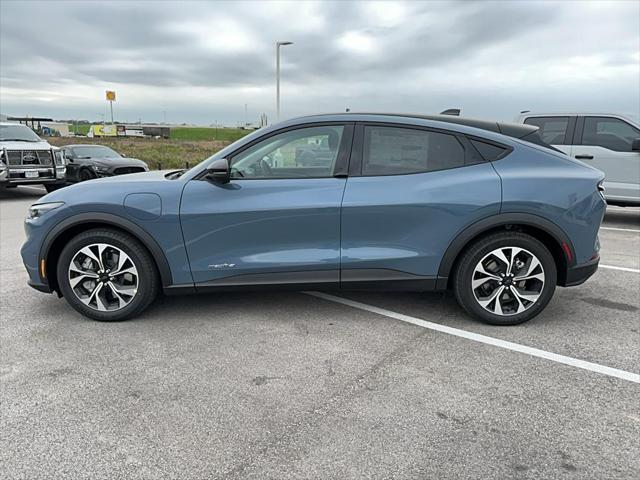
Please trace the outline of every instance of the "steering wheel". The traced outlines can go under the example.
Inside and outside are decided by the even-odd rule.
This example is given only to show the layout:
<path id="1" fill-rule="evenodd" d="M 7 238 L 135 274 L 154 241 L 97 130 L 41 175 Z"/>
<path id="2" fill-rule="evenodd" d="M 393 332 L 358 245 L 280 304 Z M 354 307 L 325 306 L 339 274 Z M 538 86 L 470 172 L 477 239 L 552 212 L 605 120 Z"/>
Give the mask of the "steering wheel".
<path id="1" fill-rule="evenodd" d="M 272 172 L 271 166 L 263 159 L 262 159 L 258 162 L 260 170 L 264 177 L 265 176 L 271 176 Z"/>

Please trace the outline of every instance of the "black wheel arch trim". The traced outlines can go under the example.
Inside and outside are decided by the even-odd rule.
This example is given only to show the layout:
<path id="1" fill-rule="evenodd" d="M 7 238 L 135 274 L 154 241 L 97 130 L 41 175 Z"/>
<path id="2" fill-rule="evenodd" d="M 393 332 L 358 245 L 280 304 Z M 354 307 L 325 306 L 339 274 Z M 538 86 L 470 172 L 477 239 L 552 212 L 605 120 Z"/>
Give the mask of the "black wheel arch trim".
<path id="1" fill-rule="evenodd" d="M 460 232 L 450 244 L 441 260 L 438 272 L 438 278 L 446 280 L 450 275 L 452 267 L 459 255 L 472 239 L 477 236 L 494 228 L 501 227 L 508 225 L 523 225 L 535 227 L 545 232 L 557 241 L 560 248 L 564 242 L 569 247 L 571 254 L 571 261 L 567 261 L 568 268 L 575 264 L 575 252 L 571 241 L 566 233 L 556 224 L 544 218 L 534 214 L 512 212 L 514 213 L 503 213 L 484 218 L 470 225 Z"/>
<path id="2" fill-rule="evenodd" d="M 48 233 L 40 248 L 40 258 L 47 259 L 52 245 L 59 236 L 69 229 L 84 223 L 100 223 L 108 226 L 110 225 L 123 230 L 133 236 L 143 244 L 150 252 L 158 268 L 163 287 L 168 286 L 172 284 L 172 276 L 169 264 L 163 251 L 152 236 L 140 226 L 131 221 L 116 215 L 105 213 L 80 213 L 72 216 L 55 225 Z"/>

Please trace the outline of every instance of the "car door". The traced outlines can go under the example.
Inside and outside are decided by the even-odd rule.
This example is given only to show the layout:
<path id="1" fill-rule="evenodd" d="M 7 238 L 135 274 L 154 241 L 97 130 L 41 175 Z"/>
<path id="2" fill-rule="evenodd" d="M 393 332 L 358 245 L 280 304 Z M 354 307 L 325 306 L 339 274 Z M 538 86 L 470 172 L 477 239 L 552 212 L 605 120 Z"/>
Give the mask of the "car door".
<path id="1" fill-rule="evenodd" d="M 349 175 L 342 205 L 341 283 L 343 288 L 364 285 L 370 282 L 393 281 L 405 288 L 432 288 L 435 284 L 440 263 L 446 250 L 455 236 L 467 226 L 480 219 L 499 212 L 501 199 L 500 179 L 490 163 L 483 160 L 467 138 L 453 132 L 434 130 L 407 125 L 367 123 L 357 125 Z"/>
<path id="2" fill-rule="evenodd" d="M 346 182 L 345 174 L 353 133 L 353 123 L 333 123 L 301 126 L 279 131 L 258 139 L 228 157 L 231 167 L 231 182 L 222 185 L 211 182 L 204 177 L 188 182 L 183 192 L 180 214 L 185 243 L 196 286 L 231 286 L 261 284 L 330 284 L 339 282 L 340 205 Z M 299 158 L 303 153 L 308 159 L 320 144 L 329 146 L 322 151 L 322 160 L 300 163 Z"/>
<path id="3" fill-rule="evenodd" d="M 76 161 L 76 156 L 74 151 L 72 147 L 63 147 L 62 149 L 65 156 L 66 162 L 66 179 L 69 181 L 77 181 L 78 177 L 78 167 Z"/>
<path id="4" fill-rule="evenodd" d="M 603 116 L 586 116 L 579 119 L 576 140 L 572 150 L 572 156 L 600 170 L 605 173 L 605 194 L 608 199 L 640 201 L 640 152 L 631 150 L 633 140 L 640 137 L 640 129 L 620 118 Z"/>

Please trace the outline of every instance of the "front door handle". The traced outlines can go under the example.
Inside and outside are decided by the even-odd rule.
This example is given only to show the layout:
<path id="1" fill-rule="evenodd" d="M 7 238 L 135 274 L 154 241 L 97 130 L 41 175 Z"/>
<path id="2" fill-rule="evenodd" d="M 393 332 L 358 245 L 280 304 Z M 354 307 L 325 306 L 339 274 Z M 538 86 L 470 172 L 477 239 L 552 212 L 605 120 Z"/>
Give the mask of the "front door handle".
<path id="1" fill-rule="evenodd" d="M 576 160 L 577 159 L 586 160 L 591 160 L 595 157 L 593 155 L 587 154 L 581 154 L 579 155 L 575 155 Z"/>

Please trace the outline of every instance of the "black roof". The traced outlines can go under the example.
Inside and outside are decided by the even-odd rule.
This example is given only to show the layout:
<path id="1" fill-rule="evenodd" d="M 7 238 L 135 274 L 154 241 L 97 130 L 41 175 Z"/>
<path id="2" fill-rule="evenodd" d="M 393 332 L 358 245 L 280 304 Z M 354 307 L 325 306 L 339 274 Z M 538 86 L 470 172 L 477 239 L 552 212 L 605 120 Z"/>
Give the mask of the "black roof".
<path id="1" fill-rule="evenodd" d="M 349 112 L 347 113 L 341 112 L 334 115 L 370 115 L 389 116 L 422 119 L 462 125 L 481 129 L 497 133 L 516 138 L 522 138 L 532 133 L 537 131 L 539 127 L 531 125 L 506 122 L 499 122 L 448 115 L 424 115 L 412 114 L 369 112 Z"/>

